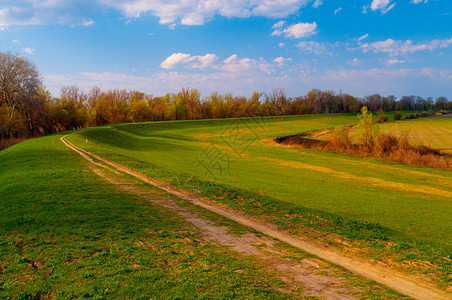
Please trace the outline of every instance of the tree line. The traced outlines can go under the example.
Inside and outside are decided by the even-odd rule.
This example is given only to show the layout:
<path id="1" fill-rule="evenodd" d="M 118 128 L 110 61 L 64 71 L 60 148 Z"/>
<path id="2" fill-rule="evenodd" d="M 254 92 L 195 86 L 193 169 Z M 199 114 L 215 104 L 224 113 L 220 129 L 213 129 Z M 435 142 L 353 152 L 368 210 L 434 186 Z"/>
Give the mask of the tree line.
<path id="1" fill-rule="evenodd" d="M 34 64 L 20 55 L 0 52 L 0 140 L 31 137 L 90 126 L 120 123 L 177 120 L 186 120 L 288 115 L 359 112 L 364 105 L 372 111 L 423 110 L 452 110 L 452 104 L 446 97 L 439 97 L 435 101 L 430 97 L 425 99 L 419 96 L 404 96 L 399 99 L 391 95 L 386 97 L 376 94 L 361 98 L 346 94 L 338 94 L 333 91 L 313 89 L 304 96 L 294 97 L 287 97 L 284 90 L 278 88 L 269 93 L 254 92 L 250 97 L 236 96 L 214 92 L 204 98 L 197 89 L 182 88 L 178 93 L 169 93 L 163 96 L 156 96 L 136 91 L 121 90 L 117 89 L 104 91 L 96 86 L 87 92 L 74 85 L 62 88 L 59 97 L 53 97 L 43 84 L 39 72 Z"/>

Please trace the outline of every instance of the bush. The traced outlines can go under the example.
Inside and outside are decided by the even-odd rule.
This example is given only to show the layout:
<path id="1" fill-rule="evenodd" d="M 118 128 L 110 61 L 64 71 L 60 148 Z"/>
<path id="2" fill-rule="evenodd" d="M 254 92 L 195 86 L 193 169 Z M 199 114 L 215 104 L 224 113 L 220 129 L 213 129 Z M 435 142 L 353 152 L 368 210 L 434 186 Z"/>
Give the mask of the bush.
<path id="1" fill-rule="evenodd" d="M 328 143 L 327 148 L 332 151 L 339 151 L 341 152 L 345 150 L 349 150 L 352 146 L 350 139 L 349 134 L 348 128 L 344 127 L 338 127 L 340 128 L 336 128 L 327 141 Z"/>
<path id="2" fill-rule="evenodd" d="M 332 134 L 327 141 L 321 141 L 302 137 L 299 135 L 283 139 L 281 143 L 295 148 L 309 149 L 321 151 L 329 151 L 339 153 L 344 153 L 352 155 L 357 155 L 363 157 L 377 157 L 391 160 L 400 163 L 415 166 L 431 167 L 449 170 L 452 168 L 452 155 L 442 153 L 436 149 L 432 149 L 426 146 L 416 146 L 411 143 L 410 136 L 407 132 L 403 133 L 398 137 L 383 133 L 374 138 L 372 144 L 364 145 L 355 145 L 350 143 L 348 128 L 338 128 Z"/>
<path id="3" fill-rule="evenodd" d="M 403 115 L 399 112 L 394 112 L 394 121 L 399 120 L 401 120 L 402 116 Z"/>
<path id="4" fill-rule="evenodd" d="M 383 110 L 383 109 L 380 108 L 380 109 L 377 116 L 377 123 L 383 123 L 388 121 L 388 117 L 385 114 Z"/>
<path id="5" fill-rule="evenodd" d="M 398 141 L 396 137 L 386 134 L 382 133 L 376 138 L 373 151 L 377 156 L 384 156 L 389 152 L 391 152 L 395 150 L 398 146 Z"/>
<path id="6" fill-rule="evenodd" d="M 422 112 L 420 115 L 420 117 L 428 117 L 431 115 L 427 112 Z"/>
<path id="7" fill-rule="evenodd" d="M 378 123 L 383 123 L 388 121 L 388 116 L 386 115 L 380 115 L 379 117 L 378 115 L 377 122 Z"/>

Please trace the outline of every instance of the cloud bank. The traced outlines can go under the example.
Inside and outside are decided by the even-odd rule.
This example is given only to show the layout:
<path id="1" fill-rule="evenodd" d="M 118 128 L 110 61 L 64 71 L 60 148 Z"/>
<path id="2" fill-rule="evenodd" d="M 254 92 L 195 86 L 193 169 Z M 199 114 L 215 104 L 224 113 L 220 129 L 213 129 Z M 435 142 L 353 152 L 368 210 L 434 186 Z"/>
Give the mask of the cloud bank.
<path id="1" fill-rule="evenodd" d="M 312 0 L 287 0 L 283 1 L 275 0 L 231 0 L 225 1 L 211 0 L 84 0 L 4 0 L 0 4 L 0 26 L 21 25 L 33 25 L 56 24 L 89 26 L 93 24 L 91 18 L 94 14 L 109 8 L 116 9 L 129 18 L 137 18 L 143 15 L 148 14 L 158 17 L 161 24 L 170 24 L 179 23 L 185 25 L 201 25 L 210 20 L 217 14 L 226 17 L 232 17 L 247 18 L 251 16 L 260 16 L 272 18 L 283 18 L 296 13 Z"/>

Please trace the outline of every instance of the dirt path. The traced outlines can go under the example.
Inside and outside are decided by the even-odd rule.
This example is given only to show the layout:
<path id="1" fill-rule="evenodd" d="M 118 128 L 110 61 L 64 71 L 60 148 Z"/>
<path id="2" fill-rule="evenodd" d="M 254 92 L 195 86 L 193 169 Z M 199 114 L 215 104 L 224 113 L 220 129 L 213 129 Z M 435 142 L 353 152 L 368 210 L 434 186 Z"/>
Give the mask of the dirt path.
<path id="1" fill-rule="evenodd" d="M 239 235 L 230 232 L 226 226 L 218 225 L 185 206 L 180 205 L 175 199 L 170 197 L 163 191 L 158 191 L 138 185 L 123 177 L 113 176 L 91 165 L 92 170 L 105 180 L 120 187 L 124 190 L 139 196 L 153 203 L 165 208 L 182 217 L 200 230 L 204 241 L 210 243 L 218 243 L 244 255 L 249 256 L 259 261 L 267 272 L 287 283 L 288 288 L 268 287 L 293 296 L 316 297 L 327 299 L 355 299 L 365 292 L 361 289 L 353 286 L 351 282 L 355 278 L 350 278 L 346 272 L 318 259 L 306 257 L 302 254 L 293 253 L 293 250 L 281 247 L 282 243 L 266 236 L 249 232 Z M 246 270 L 235 270 L 240 274 Z M 297 260 L 288 257 L 298 256 Z"/>
<path id="2" fill-rule="evenodd" d="M 215 202 L 207 198 L 175 188 L 167 183 L 158 181 L 132 169 L 89 152 L 77 146 L 66 140 L 65 136 L 60 139 L 65 145 L 80 155 L 92 164 L 102 168 L 106 167 L 110 170 L 123 172 L 163 190 L 178 197 L 191 202 L 210 211 L 253 229 L 263 233 L 268 236 L 312 254 L 344 268 L 355 273 L 391 288 L 403 294 L 419 299 L 451 299 L 452 295 L 420 280 L 418 277 L 397 272 L 382 265 L 343 255 L 339 251 L 332 249 L 327 245 L 323 245 L 316 241 L 300 236 L 294 236 L 276 227 L 275 225 L 257 220 L 240 212 L 234 211 L 226 206 Z M 336 298 L 332 295 L 323 295 L 329 298 Z M 340 298 L 344 298 L 344 294 L 340 293 Z M 191 216 L 185 216 L 189 221 Z M 215 238 L 221 242 L 221 238 Z M 208 227 L 204 225 L 204 230 Z"/>

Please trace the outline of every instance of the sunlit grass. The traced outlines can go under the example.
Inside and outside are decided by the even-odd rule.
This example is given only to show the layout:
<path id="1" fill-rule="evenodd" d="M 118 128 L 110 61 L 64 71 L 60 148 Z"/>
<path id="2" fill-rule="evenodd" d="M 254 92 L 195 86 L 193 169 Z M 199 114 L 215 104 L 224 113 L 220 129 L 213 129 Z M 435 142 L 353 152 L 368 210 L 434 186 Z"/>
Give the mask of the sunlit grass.
<path id="1" fill-rule="evenodd" d="M 214 299 L 225 299 L 234 297 L 263 298 L 285 297 L 267 286 L 278 286 L 278 281 L 259 270 L 260 266 L 251 259 L 240 258 L 237 254 L 216 246 L 200 242 L 199 231 L 184 220 L 170 212 L 154 206 L 149 202 L 126 193 L 103 181 L 83 165 L 80 157 L 62 144 L 57 135 L 27 141 L 0 152 L 0 299 L 34 299 L 55 297 L 59 299 L 86 298 L 102 299 L 107 298 L 169 298 L 192 299 L 206 297 Z M 155 190 L 158 197 L 170 197 L 164 193 Z M 233 271 L 246 270 L 241 274 Z"/>

